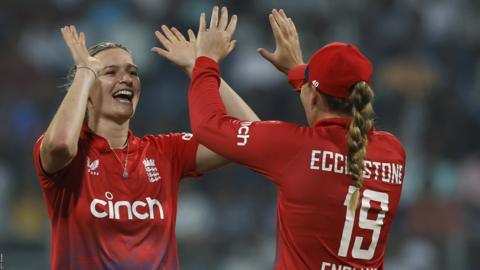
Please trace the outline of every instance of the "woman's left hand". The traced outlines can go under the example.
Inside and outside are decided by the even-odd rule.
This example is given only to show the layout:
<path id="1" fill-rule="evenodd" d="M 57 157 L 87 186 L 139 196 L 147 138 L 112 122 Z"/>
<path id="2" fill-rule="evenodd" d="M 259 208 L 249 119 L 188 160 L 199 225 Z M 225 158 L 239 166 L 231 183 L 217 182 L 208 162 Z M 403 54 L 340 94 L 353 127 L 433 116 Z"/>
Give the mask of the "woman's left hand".
<path id="1" fill-rule="evenodd" d="M 207 30 L 205 16 L 203 12 L 200 17 L 199 30 L 197 37 L 197 56 L 206 56 L 218 62 L 219 62 L 224 58 L 235 48 L 236 40 L 232 40 L 232 37 L 235 31 L 237 20 L 237 16 L 233 15 L 229 21 L 227 8 L 223 7 L 221 10 L 221 15 L 219 19 L 218 12 L 219 7 L 215 6 L 212 11 L 211 19 L 209 28 Z"/>
<path id="2" fill-rule="evenodd" d="M 156 36 L 165 49 L 157 47 L 152 48 L 152 50 L 162 57 L 181 68 L 188 74 L 191 75 L 194 65 L 196 57 L 196 38 L 194 32 L 190 29 L 187 31 L 189 39 L 188 42 L 186 39 L 175 27 L 169 28 L 165 25 L 162 25 L 161 29 L 163 33 L 159 31 L 155 31 Z"/>

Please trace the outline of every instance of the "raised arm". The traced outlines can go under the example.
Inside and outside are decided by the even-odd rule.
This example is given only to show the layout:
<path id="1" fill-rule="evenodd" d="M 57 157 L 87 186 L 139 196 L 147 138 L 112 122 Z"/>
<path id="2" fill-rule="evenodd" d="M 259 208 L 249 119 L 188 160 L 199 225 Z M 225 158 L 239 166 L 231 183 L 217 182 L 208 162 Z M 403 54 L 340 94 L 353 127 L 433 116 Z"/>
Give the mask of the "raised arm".
<path id="1" fill-rule="evenodd" d="M 196 38 L 194 33 L 190 28 L 188 31 L 188 41 L 175 27 L 169 28 L 164 25 L 161 28 L 162 32 L 156 30 L 155 35 L 163 46 L 163 48 L 155 47 L 151 49 L 161 56 L 179 67 L 190 77 L 191 76 L 196 57 Z M 220 94 L 228 114 L 242 120 L 251 121 L 258 121 L 260 120 L 256 114 L 236 92 L 222 79 L 220 85 Z M 217 168 L 229 162 L 219 155 L 211 151 L 201 144 L 197 152 L 197 172 L 205 172 Z M 212 13 L 212 23 L 221 24 L 226 24 L 228 16 L 226 9 L 218 19 L 218 7 L 215 7 Z M 236 15 L 232 19 L 236 25 Z M 230 49 L 233 50 L 235 41 Z"/>
<path id="2" fill-rule="evenodd" d="M 75 76 L 61 104 L 48 127 L 40 147 L 40 159 L 45 172 L 51 174 L 56 172 L 68 165 L 76 155 L 79 137 L 86 110 L 88 98 L 90 92 L 96 80 L 97 74 L 102 67 L 101 62 L 95 58 L 90 56 L 86 47 L 85 35 L 82 31 L 78 36 L 75 26 L 65 26 L 61 31 L 65 42 L 70 51 L 76 67 L 76 71 Z"/>

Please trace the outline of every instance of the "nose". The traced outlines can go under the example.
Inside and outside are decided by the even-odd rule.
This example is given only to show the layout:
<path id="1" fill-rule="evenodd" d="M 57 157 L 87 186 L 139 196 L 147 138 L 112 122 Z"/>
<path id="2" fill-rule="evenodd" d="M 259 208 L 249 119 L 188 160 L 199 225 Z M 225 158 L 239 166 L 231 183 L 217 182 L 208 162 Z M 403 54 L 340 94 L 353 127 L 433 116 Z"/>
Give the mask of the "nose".
<path id="1" fill-rule="evenodd" d="M 122 84 L 124 84 L 128 86 L 132 86 L 133 82 L 132 76 L 127 72 L 123 72 L 120 79 L 121 79 L 120 82 Z"/>

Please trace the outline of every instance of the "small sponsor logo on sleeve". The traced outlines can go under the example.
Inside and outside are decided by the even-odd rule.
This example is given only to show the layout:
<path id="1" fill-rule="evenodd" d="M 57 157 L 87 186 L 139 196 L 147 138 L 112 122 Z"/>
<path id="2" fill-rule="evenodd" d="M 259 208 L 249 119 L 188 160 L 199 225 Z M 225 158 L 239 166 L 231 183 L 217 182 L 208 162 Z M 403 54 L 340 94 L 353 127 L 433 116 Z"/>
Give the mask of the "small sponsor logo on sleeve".
<path id="1" fill-rule="evenodd" d="M 182 138 L 182 140 L 188 141 L 192 139 L 193 138 L 193 134 L 191 133 L 184 132 L 181 134 L 183 134 L 181 138 Z"/>
<path id="2" fill-rule="evenodd" d="M 251 122 L 242 122 L 238 130 L 237 135 L 237 146 L 241 146 L 242 147 L 246 145 L 247 145 L 249 137 L 250 137 L 249 133 L 250 129 L 249 126 L 253 123 Z"/>

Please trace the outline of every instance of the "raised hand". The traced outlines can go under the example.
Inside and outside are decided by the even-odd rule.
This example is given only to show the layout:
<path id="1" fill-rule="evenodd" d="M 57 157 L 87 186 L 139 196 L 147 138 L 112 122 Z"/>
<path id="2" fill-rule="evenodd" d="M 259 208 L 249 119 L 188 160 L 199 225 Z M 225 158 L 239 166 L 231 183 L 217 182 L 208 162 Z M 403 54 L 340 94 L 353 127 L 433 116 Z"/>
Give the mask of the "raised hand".
<path id="1" fill-rule="evenodd" d="M 164 49 L 157 47 L 152 48 L 152 50 L 162 57 L 181 68 L 188 74 L 191 74 L 195 61 L 196 57 L 196 38 L 194 32 L 190 29 L 187 31 L 189 39 L 188 42 L 186 39 L 177 29 L 173 27 L 169 29 L 166 25 L 162 25 L 161 29 L 163 33 L 159 31 L 155 31 L 155 35 L 162 45 L 163 45 Z"/>
<path id="2" fill-rule="evenodd" d="M 237 16 L 233 15 L 229 22 L 228 15 L 228 11 L 226 7 L 221 8 L 221 15 L 219 20 L 218 13 L 219 7 L 215 6 L 212 11 L 209 29 L 207 29 L 205 17 L 203 12 L 200 17 L 199 28 L 197 39 L 197 56 L 206 56 L 211 58 L 218 62 L 219 62 L 229 54 L 234 48 L 236 44 L 236 40 L 231 40 L 237 24 Z"/>
<path id="3" fill-rule="evenodd" d="M 270 23 L 273 33 L 276 47 L 274 52 L 272 53 L 263 48 L 258 49 L 259 54 L 274 65 L 277 69 L 286 74 L 295 66 L 303 64 L 302 52 L 300 46 L 298 34 L 295 26 L 291 18 L 287 17 L 286 13 L 281 8 L 278 12 L 275 8 L 269 16 Z"/>
<path id="4" fill-rule="evenodd" d="M 85 67 L 92 70 L 95 74 L 95 78 L 97 75 L 102 69 L 103 65 L 98 59 L 94 57 L 89 55 L 86 45 L 86 40 L 85 35 L 82 31 L 78 36 L 75 26 L 72 25 L 61 28 L 61 32 L 64 40 L 66 44 L 69 49 L 75 64 L 77 68 L 81 67 Z"/>

